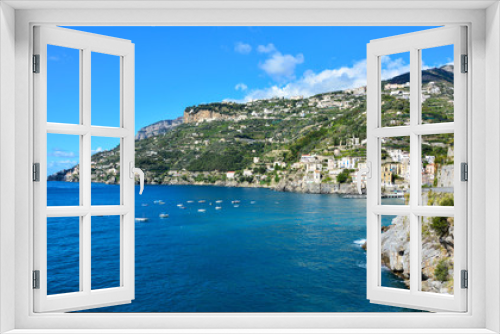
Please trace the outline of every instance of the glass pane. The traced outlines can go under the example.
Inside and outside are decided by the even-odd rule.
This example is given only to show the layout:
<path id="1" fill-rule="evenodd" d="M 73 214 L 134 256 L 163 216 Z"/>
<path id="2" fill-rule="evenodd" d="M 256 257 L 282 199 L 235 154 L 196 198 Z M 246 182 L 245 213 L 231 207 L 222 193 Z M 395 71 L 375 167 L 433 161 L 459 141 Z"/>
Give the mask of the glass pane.
<path id="1" fill-rule="evenodd" d="M 54 134 L 47 134 L 47 206 L 76 206 L 80 205 L 80 188 L 79 181 L 80 177 L 79 162 L 80 137 L 76 135 Z"/>
<path id="2" fill-rule="evenodd" d="M 410 168 L 410 137 L 386 137 L 381 139 L 381 194 L 382 198 L 397 198 L 403 200 L 405 204 L 409 204 Z M 385 200 L 383 204 L 389 204 Z"/>
<path id="3" fill-rule="evenodd" d="M 91 177 L 92 181 L 91 194 L 91 205 L 120 205 L 120 138 L 101 137 L 93 136 L 91 140 L 91 150 L 92 154 L 91 161 Z"/>
<path id="4" fill-rule="evenodd" d="M 409 289 L 410 285 L 410 222 L 408 216 L 381 216 L 381 234 L 380 238 L 381 262 L 382 266 L 381 275 L 381 286 L 402 289 Z"/>
<path id="5" fill-rule="evenodd" d="M 47 122 L 79 124 L 80 120 L 80 50 L 52 45 L 47 45 Z"/>
<path id="6" fill-rule="evenodd" d="M 440 134 L 438 135 L 426 135 L 421 137 L 422 145 L 422 205 L 437 206 L 454 206 L 454 134 Z"/>
<path id="7" fill-rule="evenodd" d="M 421 290 L 425 292 L 430 292 L 454 295 L 454 282 L 453 278 L 454 270 L 454 218 L 450 217 L 421 217 L 422 249 L 422 279 Z"/>
<path id="8" fill-rule="evenodd" d="M 422 89 L 421 96 L 422 124 L 445 122 L 453 122 L 454 118 L 454 50 L 453 45 L 439 47 L 421 50 L 422 66 Z"/>
<path id="9" fill-rule="evenodd" d="M 92 231 L 91 236 L 92 243 L 91 252 L 92 259 L 91 263 L 92 271 L 92 289 L 100 289 L 120 286 L 120 230 L 121 216 L 93 216 L 91 222 L 91 227 Z"/>
<path id="10" fill-rule="evenodd" d="M 95 52 L 92 52 L 91 59 L 91 79 L 92 83 L 91 94 L 91 124 L 97 126 L 103 126 L 120 127 L 120 56 L 109 55 Z"/>
<path id="11" fill-rule="evenodd" d="M 409 72 L 410 60 L 410 55 L 408 51 L 403 53 L 389 55 L 381 57 L 381 76 L 382 80 L 381 84 L 382 88 L 381 95 L 381 127 L 403 126 L 410 124 L 410 76 Z"/>
<path id="12" fill-rule="evenodd" d="M 80 265 L 80 261 L 79 257 L 80 253 L 80 241 L 79 237 L 80 231 L 80 217 L 59 217 L 55 218 L 47 218 L 47 295 L 74 292 L 78 292 L 80 289 L 79 271 Z"/>

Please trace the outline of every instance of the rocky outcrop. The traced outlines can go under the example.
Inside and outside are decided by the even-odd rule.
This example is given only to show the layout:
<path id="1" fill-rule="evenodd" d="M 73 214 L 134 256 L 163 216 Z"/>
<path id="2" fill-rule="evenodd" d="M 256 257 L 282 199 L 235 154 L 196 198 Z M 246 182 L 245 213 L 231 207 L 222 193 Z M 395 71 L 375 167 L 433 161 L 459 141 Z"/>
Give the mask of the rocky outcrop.
<path id="1" fill-rule="evenodd" d="M 223 114 L 213 110 L 203 109 L 199 110 L 193 109 L 184 111 L 183 117 L 184 123 L 195 123 L 204 121 L 221 120 L 235 119 L 235 116 L 227 114 Z"/>
<path id="2" fill-rule="evenodd" d="M 163 120 L 152 124 L 142 128 L 137 132 L 136 136 L 136 140 L 140 140 L 145 139 L 151 137 L 160 135 L 172 130 L 177 126 L 183 123 L 183 117 L 179 117 L 172 120 Z"/>
<path id="3" fill-rule="evenodd" d="M 392 220 L 392 225 L 381 229 L 381 260 L 383 264 L 399 277 L 403 278 L 409 286 L 410 264 L 410 223 L 408 217 L 404 216 L 399 216 Z"/>
<path id="4" fill-rule="evenodd" d="M 433 217 L 425 217 L 422 221 L 422 291 L 439 293 L 444 294 L 453 294 L 453 277 L 454 271 L 453 267 L 454 249 L 454 229 L 453 218 L 439 218 L 446 228 L 437 229 Z M 392 220 L 392 225 L 381 228 L 381 263 L 388 268 L 396 275 L 402 278 L 409 287 L 410 276 L 410 224 L 408 216 L 398 216 Z"/>
<path id="5" fill-rule="evenodd" d="M 356 194 L 357 190 L 355 185 L 351 183 L 342 183 L 338 184 L 330 183 L 310 183 L 299 181 L 281 181 L 280 183 L 276 184 L 273 188 L 278 191 L 289 192 L 305 193 L 316 194 Z"/>

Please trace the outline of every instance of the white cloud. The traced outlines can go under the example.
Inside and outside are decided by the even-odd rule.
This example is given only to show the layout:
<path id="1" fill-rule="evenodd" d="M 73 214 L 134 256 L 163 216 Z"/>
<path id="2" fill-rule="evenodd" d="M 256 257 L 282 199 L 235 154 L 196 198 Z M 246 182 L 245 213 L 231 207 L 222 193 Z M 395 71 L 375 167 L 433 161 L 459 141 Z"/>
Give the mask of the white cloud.
<path id="1" fill-rule="evenodd" d="M 257 47 L 257 51 L 260 53 L 269 53 L 275 51 L 276 51 L 276 47 L 271 43 L 270 43 L 266 45 L 260 45 Z"/>
<path id="2" fill-rule="evenodd" d="M 392 58 L 389 56 L 382 56 L 381 59 L 382 72 L 381 74 L 383 80 L 389 79 L 399 75 L 403 73 L 409 72 L 410 68 L 410 64 L 405 62 L 405 60 L 401 58 Z"/>
<path id="3" fill-rule="evenodd" d="M 286 97 L 288 98 L 292 96 L 301 95 L 306 97 L 321 93 L 364 86 L 366 85 L 366 60 L 361 60 L 356 62 L 351 66 L 345 66 L 334 69 L 327 69 L 317 73 L 311 70 L 305 71 L 301 77 L 284 85 L 275 85 L 260 89 L 251 89 L 248 93 L 242 100 L 233 100 L 231 101 L 244 102 L 259 99 L 265 99 L 275 97 Z M 405 73 L 409 71 L 409 65 L 399 58 L 393 59 L 389 57 L 382 60 L 382 78 L 387 79 Z"/>
<path id="4" fill-rule="evenodd" d="M 237 42 L 235 45 L 235 49 L 234 47 L 235 52 L 242 54 L 249 54 L 252 50 L 252 49 L 251 45 L 241 42 Z"/>
<path id="5" fill-rule="evenodd" d="M 248 86 L 246 84 L 242 83 L 238 83 L 235 87 L 235 90 L 239 90 L 244 91 L 248 89 Z"/>
<path id="6" fill-rule="evenodd" d="M 74 157 L 76 156 L 75 152 L 63 150 L 64 149 L 55 148 L 50 152 L 48 154 L 49 156 L 56 157 Z"/>
<path id="7" fill-rule="evenodd" d="M 295 56 L 288 54 L 284 55 L 277 51 L 276 51 L 263 63 L 258 66 L 268 75 L 276 81 L 290 80 L 295 78 L 295 70 L 296 66 L 304 62 L 304 58 L 303 54 L 298 54 Z"/>
<path id="8" fill-rule="evenodd" d="M 104 151 L 102 147 L 98 147 L 97 149 L 93 150 L 91 150 L 92 155 L 93 154 L 98 153 Z"/>

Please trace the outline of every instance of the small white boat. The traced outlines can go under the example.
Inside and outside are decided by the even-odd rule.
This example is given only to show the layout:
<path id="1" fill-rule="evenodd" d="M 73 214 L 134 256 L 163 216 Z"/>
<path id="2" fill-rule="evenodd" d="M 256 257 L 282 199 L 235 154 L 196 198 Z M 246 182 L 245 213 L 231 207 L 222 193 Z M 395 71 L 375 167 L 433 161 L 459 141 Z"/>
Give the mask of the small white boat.
<path id="1" fill-rule="evenodd" d="M 158 204 L 160 205 L 164 205 L 165 203 L 165 202 L 160 200 Z"/>
<path id="2" fill-rule="evenodd" d="M 141 206 L 146 207 L 149 205 L 146 203 L 142 203 Z"/>
<path id="3" fill-rule="evenodd" d="M 236 204 L 240 203 L 240 200 L 234 200 L 233 199 L 232 204 Z"/>
<path id="4" fill-rule="evenodd" d="M 251 201 L 250 204 L 255 204 L 257 202 L 255 201 Z"/>
<path id="5" fill-rule="evenodd" d="M 185 207 L 183 206 L 179 206 L 179 209 L 185 209 Z"/>
<path id="6" fill-rule="evenodd" d="M 150 219 L 148 218 L 142 217 L 144 218 L 135 218 L 135 221 L 138 222 L 146 222 Z"/>
<path id="7" fill-rule="evenodd" d="M 236 205 L 233 206 L 236 208 L 238 208 L 240 206 L 236 204 Z"/>
<path id="8" fill-rule="evenodd" d="M 155 199 L 154 204 L 159 204 L 160 200 L 156 200 Z"/>
<path id="9" fill-rule="evenodd" d="M 177 204 L 178 207 L 183 207 L 183 204 Z"/>
<path id="10" fill-rule="evenodd" d="M 218 206 L 214 208 L 217 210 L 221 210 L 223 208 L 219 206 Z"/>
<path id="11" fill-rule="evenodd" d="M 219 203 L 217 204 L 224 202 L 221 200 L 217 200 L 216 203 Z"/>
<path id="12" fill-rule="evenodd" d="M 199 200 L 198 203 L 204 203 L 207 201 L 203 200 Z"/>
<path id="13" fill-rule="evenodd" d="M 207 210 L 205 209 L 198 209 L 198 212 L 204 212 Z"/>
<path id="14" fill-rule="evenodd" d="M 160 213 L 159 217 L 163 219 L 164 218 L 169 218 L 169 215 L 166 213 Z"/>
<path id="15" fill-rule="evenodd" d="M 186 202 L 190 204 L 194 202 L 193 200 L 189 200 L 189 201 Z"/>

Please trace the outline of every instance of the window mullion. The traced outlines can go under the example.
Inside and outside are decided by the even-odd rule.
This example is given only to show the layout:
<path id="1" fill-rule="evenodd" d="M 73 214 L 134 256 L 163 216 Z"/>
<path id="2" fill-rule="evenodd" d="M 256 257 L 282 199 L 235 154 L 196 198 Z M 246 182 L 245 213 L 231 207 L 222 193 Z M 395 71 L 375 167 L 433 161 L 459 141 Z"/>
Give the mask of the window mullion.
<path id="1" fill-rule="evenodd" d="M 84 207 L 89 208 L 89 212 L 84 215 L 81 220 L 80 249 L 80 261 L 81 265 L 80 278 L 81 285 L 83 285 L 83 291 L 90 293 L 91 287 L 91 217 L 90 213 L 91 199 L 91 134 L 88 130 L 82 137 L 81 161 L 80 165 L 81 171 L 81 178 L 80 182 Z M 82 125 L 90 129 L 91 123 L 91 52 L 88 48 L 83 50 L 82 83 L 81 93 L 82 101 L 82 114 L 81 112 Z"/>
<path id="2" fill-rule="evenodd" d="M 420 256 L 418 232 L 419 224 L 418 218 L 414 211 L 419 204 L 420 190 L 419 192 L 420 176 L 420 159 L 419 136 L 414 131 L 419 122 L 420 81 L 419 68 L 420 70 L 419 50 L 413 47 L 410 51 L 410 125 L 411 129 L 410 140 L 410 206 L 411 210 L 410 219 L 410 290 L 412 294 L 418 292 L 420 266 L 419 261 Z"/>

